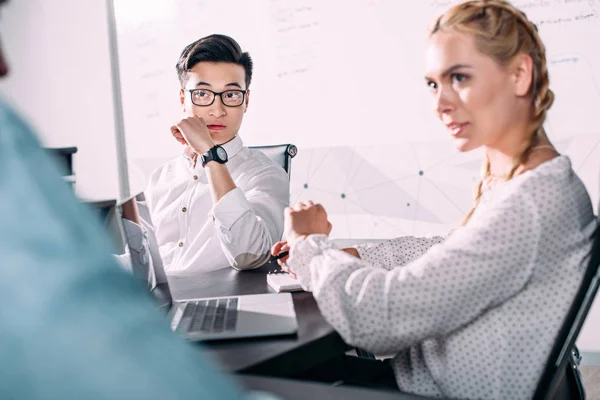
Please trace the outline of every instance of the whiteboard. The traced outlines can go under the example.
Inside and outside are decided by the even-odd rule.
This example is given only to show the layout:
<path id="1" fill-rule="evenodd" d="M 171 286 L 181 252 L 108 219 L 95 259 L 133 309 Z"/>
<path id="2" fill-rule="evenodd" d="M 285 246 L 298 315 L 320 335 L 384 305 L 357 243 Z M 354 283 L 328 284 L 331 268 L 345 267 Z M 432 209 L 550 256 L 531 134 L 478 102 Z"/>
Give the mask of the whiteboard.
<path id="1" fill-rule="evenodd" d="M 477 180 L 482 159 L 482 151 L 460 154 L 431 110 L 430 94 L 423 80 L 427 28 L 435 17 L 456 1 L 350 0 L 194 0 L 115 0 L 126 146 L 131 191 L 143 190 L 150 172 L 161 163 L 180 154 L 181 148 L 169 134 L 169 125 L 181 118 L 175 64 L 184 46 L 201 37 L 214 33 L 230 34 L 252 57 L 255 65 L 249 106 L 240 133 L 246 145 L 295 143 L 300 153 L 293 161 L 291 202 L 308 199 L 324 203 L 334 227 L 332 236 L 343 238 L 385 238 L 406 235 L 441 234 L 456 226 L 472 205 L 472 189 Z M 600 54 L 596 38 L 600 38 L 600 0 L 532 0 L 515 2 L 537 25 L 547 47 L 551 86 L 557 96 L 546 125 L 549 136 L 561 152 L 570 156 L 574 167 L 597 205 L 600 168 Z M 401 94 L 393 103 L 378 102 L 378 92 L 393 90 Z M 357 89 L 370 91 L 368 98 L 356 97 Z"/>

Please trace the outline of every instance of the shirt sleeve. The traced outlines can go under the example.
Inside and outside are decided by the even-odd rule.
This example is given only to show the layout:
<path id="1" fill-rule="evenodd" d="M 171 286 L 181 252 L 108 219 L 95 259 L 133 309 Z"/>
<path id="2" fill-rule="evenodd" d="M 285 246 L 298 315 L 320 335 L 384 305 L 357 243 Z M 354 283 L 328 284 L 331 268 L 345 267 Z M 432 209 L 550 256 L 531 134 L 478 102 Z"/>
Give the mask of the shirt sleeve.
<path id="1" fill-rule="evenodd" d="M 368 243 L 355 246 L 360 256 L 364 261 L 373 266 L 378 266 L 389 270 L 396 266 L 400 266 L 405 265 L 426 253 L 433 245 L 441 243 L 445 240 L 445 237 L 437 236 L 428 238 L 426 237 L 417 237 L 405 236 L 377 243 Z"/>
<path id="2" fill-rule="evenodd" d="M 155 286 L 156 280 L 149 249 L 148 238 L 148 232 L 146 228 L 122 217 L 122 221 L 126 239 L 125 254 L 118 257 L 123 265 L 128 265 L 127 270 L 133 273 L 135 277 L 141 280 L 146 281 L 151 288 Z"/>
<path id="3" fill-rule="evenodd" d="M 144 242 L 144 250 L 148 257 L 149 265 L 153 270 L 155 277 L 157 283 L 163 283 L 167 282 L 166 274 L 160 253 L 158 244 L 155 233 L 155 228 L 151 216 L 149 207 L 146 200 L 138 200 L 137 202 Z M 137 231 L 132 227 L 133 233 L 137 237 Z M 134 245 L 138 245 L 137 241 L 134 237 Z M 126 236 L 128 227 L 125 224 Z"/>
<path id="4" fill-rule="evenodd" d="M 313 235 L 295 244 L 287 263 L 306 290 L 312 290 L 323 316 L 337 330 L 347 343 L 380 354 L 388 354 L 398 352 L 427 338 L 444 335 L 469 323 L 485 311 L 502 303 L 523 289 L 531 275 L 541 233 L 540 222 L 535 206 L 529 197 L 520 196 L 518 201 L 506 201 L 471 220 L 467 226 L 456 229 L 447 240 L 430 248 L 424 255 L 401 267 L 395 267 L 388 271 L 336 249 L 324 235 Z"/>
<path id="5" fill-rule="evenodd" d="M 126 240 L 125 253 L 116 257 L 122 267 L 127 271 L 131 273 L 139 279 L 147 282 L 150 288 L 154 288 L 157 283 L 162 283 L 167 282 L 166 274 L 163 265 L 154 231 L 154 228 L 147 203 L 143 201 L 137 201 L 138 209 L 141 225 L 126 219 L 122 218 L 123 227 Z"/>
<path id="6" fill-rule="evenodd" d="M 283 169 L 277 166 L 272 166 L 261 171 L 255 175 L 244 190 L 238 187 L 224 195 L 208 214 L 214 225 L 223 250 L 231 266 L 239 270 L 256 268 L 268 261 L 270 249 L 276 241 L 281 239 L 283 232 L 284 209 L 289 205 L 289 178 Z"/>

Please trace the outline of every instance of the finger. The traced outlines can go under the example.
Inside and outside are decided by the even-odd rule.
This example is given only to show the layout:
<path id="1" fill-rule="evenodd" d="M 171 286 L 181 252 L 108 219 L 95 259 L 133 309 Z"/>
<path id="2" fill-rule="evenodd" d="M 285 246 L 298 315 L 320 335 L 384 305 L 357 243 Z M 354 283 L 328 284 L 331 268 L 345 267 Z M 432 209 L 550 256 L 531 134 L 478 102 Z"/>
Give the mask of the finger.
<path id="1" fill-rule="evenodd" d="M 289 215 L 295 210 L 291 207 L 286 207 L 284 210 L 284 215 Z"/>
<path id="2" fill-rule="evenodd" d="M 315 205 L 315 210 L 316 208 L 317 212 L 322 214 L 326 217 L 325 218 L 327 217 L 327 213 L 324 207 L 323 207 L 320 203 Z"/>
<path id="3" fill-rule="evenodd" d="M 293 209 L 295 211 L 301 211 L 306 208 L 305 207 L 304 203 L 300 202 L 296 203 L 296 204 Z"/>
<path id="4" fill-rule="evenodd" d="M 285 265 L 282 265 L 281 267 L 282 271 L 283 271 L 289 274 L 291 277 L 296 278 L 296 275 L 290 270 L 289 266 Z"/>
<path id="5" fill-rule="evenodd" d="M 179 131 L 175 132 L 172 132 L 172 136 L 180 143 L 184 145 L 186 145 L 188 144 L 184 137 L 183 137 Z"/>
<path id="6" fill-rule="evenodd" d="M 283 268 L 285 266 L 287 268 L 289 268 L 286 263 L 289 258 L 289 256 L 286 256 L 282 258 L 278 260 L 277 259 L 278 264 Z"/>
<path id="7" fill-rule="evenodd" d="M 176 124 L 174 125 L 181 131 L 183 131 L 183 127 L 184 128 L 189 124 L 188 119 L 189 117 L 180 121 Z"/>
<path id="8" fill-rule="evenodd" d="M 285 241 L 280 241 L 276 243 L 272 246 L 271 253 L 273 256 L 277 256 L 281 251 L 286 251 L 281 249 L 285 246 L 287 246 L 287 242 Z"/>
<path id="9" fill-rule="evenodd" d="M 316 205 L 315 204 L 313 201 L 309 200 L 303 203 L 308 207 L 312 207 Z"/>
<path id="10" fill-rule="evenodd" d="M 194 125 L 198 127 L 198 129 L 203 129 L 207 127 L 206 121 L 201 117 L 195 116 L 193 121 Z"/>
<path id="11" fill-rule="evenodd" d="M 328 225 L 326 235 L 329 236 L 332 230 L 332 225 L 328 220 Z"/>
<path id="12" fill-rule="evenodd" d="M 187 142 L 183 136 L 178 132 L 172 132 L 172 136 L 180 143 L 184 145 L 187 145 Z"/>
<path id="13" fill-rule="evenodd" d="M 284 242 L 285 244 L 282 246 L 281 251 L 288 251 L 290 250 L 290 246 L 287 243 L 288 242 Z"/>
<path id="14" fill-rule="evenodd" d="M 176 138 L 182 138 L 183 140 L 183 136 L 182 133 L 178 130 L 171 130 L 171 134 Z"/>

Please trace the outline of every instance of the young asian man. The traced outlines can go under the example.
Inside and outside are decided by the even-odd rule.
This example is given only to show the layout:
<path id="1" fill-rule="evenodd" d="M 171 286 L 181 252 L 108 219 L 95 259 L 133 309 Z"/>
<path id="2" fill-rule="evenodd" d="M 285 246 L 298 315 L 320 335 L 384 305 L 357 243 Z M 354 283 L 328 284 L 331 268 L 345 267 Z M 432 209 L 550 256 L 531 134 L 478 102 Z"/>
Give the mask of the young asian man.
<path id="1" fill-rule="evenodd" d="M 284 170 L 262 153 L 245 147 L 239 134 L 242 121 L 250 102 L 250 87 L 253 65 L 250 55 L 242 50 L 236 41 L 225 35 L 211 35 L 190 44 L 184 49 L 176 66 L 180 84 L 180 101 L 185 117 L 170 128 L 171 134 L 183 147 L 181 155 L 159 167 L 152 175 L 145 194 L 148 203 L 129 202 L 124 208 L 125 228 L 133 261 L 133 267 L 145 270 L 153 267 L 160 274 L 163 269 L 167 275 L 194 275 L 199 272 L 231 267 L 241 270 L 256 268 L 268 261 L 270 248 L 283 234 L 283 211 L 289 202 L 289 179 Z"/>

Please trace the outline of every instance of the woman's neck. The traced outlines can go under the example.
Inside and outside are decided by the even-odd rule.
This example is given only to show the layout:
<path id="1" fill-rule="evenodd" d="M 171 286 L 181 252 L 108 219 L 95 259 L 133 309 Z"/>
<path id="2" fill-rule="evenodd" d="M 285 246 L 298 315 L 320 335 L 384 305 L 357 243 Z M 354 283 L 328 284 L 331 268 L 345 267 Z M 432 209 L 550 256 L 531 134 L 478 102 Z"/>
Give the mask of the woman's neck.
<path id="1" fill-rule="evenodd" d="M 552 158 L 556 157 L 559 154 L 544 134 L 534 141 L 532 146 L 529 150 L 529 156 L 524 164 L 519 166 L 515 172 L 515 176 L 527 170 L 535 168 L 538 165 Z M 486 148 L 486 154 L 490 163 L 490 175 L 494 177 L 501 178 L 506 178 L 514 166 L 515 158 L 519 156 L 518 151 L 505 151 L 494 148 Z"/>

